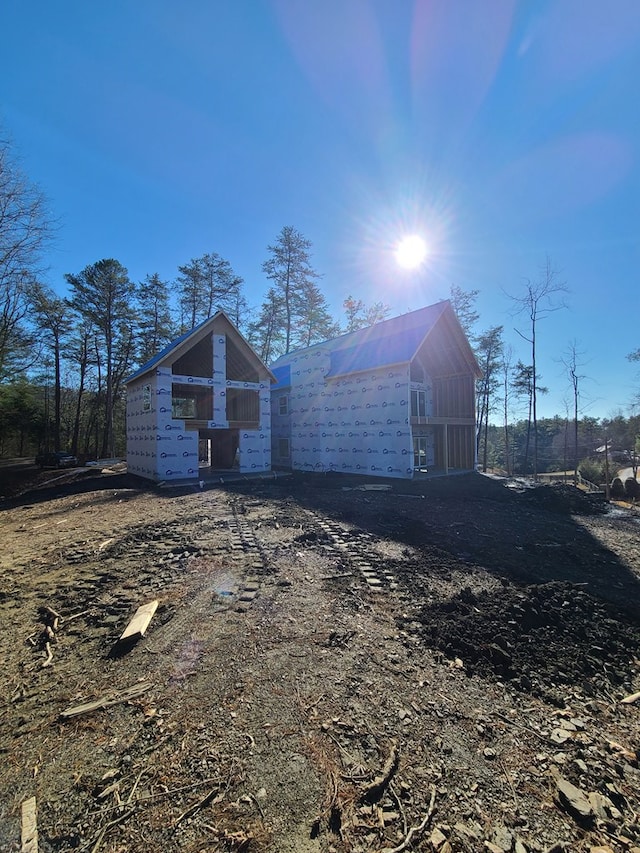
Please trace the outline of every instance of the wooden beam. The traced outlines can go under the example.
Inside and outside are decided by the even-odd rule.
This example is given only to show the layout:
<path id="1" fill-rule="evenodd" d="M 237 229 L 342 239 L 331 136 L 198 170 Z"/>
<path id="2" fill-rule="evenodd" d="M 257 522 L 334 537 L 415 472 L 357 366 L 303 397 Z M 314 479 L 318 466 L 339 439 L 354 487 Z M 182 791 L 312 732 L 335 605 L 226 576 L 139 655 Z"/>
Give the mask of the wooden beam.
<path id="1" fill-rule="evenodd" d="M 32 797 L 22 802 L 21 823 L 21 853 L 38 853 L 38 841 L 37 818 L 36 798 Z"/>

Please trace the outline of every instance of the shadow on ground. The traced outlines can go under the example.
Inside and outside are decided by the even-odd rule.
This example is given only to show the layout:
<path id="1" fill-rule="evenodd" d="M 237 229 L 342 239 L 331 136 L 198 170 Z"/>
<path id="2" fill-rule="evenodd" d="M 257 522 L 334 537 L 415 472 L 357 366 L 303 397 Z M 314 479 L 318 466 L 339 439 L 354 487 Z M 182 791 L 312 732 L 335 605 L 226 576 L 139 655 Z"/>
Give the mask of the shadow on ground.
<path id="1" fill-rule="evenodd" d="M 590 497 L 570 486 L 540 486 L 522 491 L 476 473 L 414 482 L 383 481 L 340 475 L 307 474 L 275 479 L 251 479 L 206 485 L 226 492 L 241 509 L 243 499 L 273 501 L 279 522 L 303 528 L 308 519 L 303 510 L 322 514 L 367 533 L 376 539 L 393 541 L 405 549 L 405 558 L 384 560 L 397 579 L 405 606 L 397 624 L 409 644 L 418 640 L 464 666 L 467 672 L 504 681 L 555 703 L 571 688 L 588 695 L 611 694 L 629 684 L 634 659 L 640 658 L 640 520 L 626 513 L 614 518 L 604 499 Z M 5 500 L 1 507 L 30 505 L 59 497 L 95 491 L 102 493 L 97 500 L 123 500 L 123 493 L 155 492 L 163 502 L 201 490 L 195 485 L 166 490 L 127 474 L 104 474 L 92 470 L 44 482 L 40 471 L 23 483 L 22 493 Z M 295 548 L 323 548 L 322 537 L 302 529 Z M 361 491 L 357 486 L 386 485 L 387 491 Z M 627 536 L 628 550 L 619 546 Z"/>

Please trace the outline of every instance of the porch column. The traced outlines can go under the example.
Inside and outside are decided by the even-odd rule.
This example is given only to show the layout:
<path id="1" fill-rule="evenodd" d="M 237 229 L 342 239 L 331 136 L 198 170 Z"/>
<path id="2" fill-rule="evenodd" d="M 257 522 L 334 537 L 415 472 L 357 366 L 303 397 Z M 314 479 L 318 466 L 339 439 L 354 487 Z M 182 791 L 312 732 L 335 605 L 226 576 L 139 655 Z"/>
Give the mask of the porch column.
<path id="1" fill-rule="evenodd" d="M 448 453 L 448 425 L 446 422 L 443 426 L 443 444 L 444 464 L 445 474 L 449 474 Z"/>

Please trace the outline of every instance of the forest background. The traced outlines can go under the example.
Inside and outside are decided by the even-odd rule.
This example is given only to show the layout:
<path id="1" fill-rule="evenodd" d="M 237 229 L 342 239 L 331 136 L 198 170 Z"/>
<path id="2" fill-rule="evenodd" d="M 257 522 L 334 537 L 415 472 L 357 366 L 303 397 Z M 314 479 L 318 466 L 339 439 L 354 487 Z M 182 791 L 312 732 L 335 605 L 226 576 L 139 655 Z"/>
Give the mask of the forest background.
<path id="1" fill-rule="evenodd" d="M 163 280 L 157 272 L 149 272 L 142 281 L 133 282 L 120 259 L 101 259 L 65 275 L 67 291 L 63 297 L 46 284 L 46 253 L 58 227 L 43 194 L 18 167 L 10 142 L 0 141 L 0 458 L 28 457 L 42 450 L 66 449 L 83 460 L 125 455 L 125 378 L 179 336 L 219 310 L 224 310 L 267 365 L 280 355 L 388 318 L 391 308 L 383 302 L 368 303 L 345 292 L 342 317 L 333 317 L 320 285 L 322 275 L 312 267 L 312 242 L 292 225 L 285 225 L 264 252 L 265 293 L 260 306 L 248 304 L 242 282 L 229 261 L 211 249 L 179 266 L 173 280 Z M 496 469 L 519 475 L 580 469 L 585 478 L 602 483 L 611 466 L 636 465 L 640 451 L 640 394 L 629 401 L 629 410 L 604 418 L 591 417 L 585 409 L 583 386 L 588 379 L 586 354 L 574 340 L 557 353 L 566 388 L 564 410 L 553 417 L 538 417 L 539 401 L 549 390 L 537 367 L 545 318 L 554 312 L 567 310 L 569 289 L 550 258 L 543 258 L 535 277 L 524 279 L 512 298 L 511 322 L 517 334 L 518 349 L 506 340 L 504 323 L 486 323 L 476 309 L 479 290 L 464 290 L 452 283 L 448 295 L 475 353 L 483 375 L 477 383 L 478 457 L 483 470 Z M 640 347 L 619 357 L 640 362 Z"/>

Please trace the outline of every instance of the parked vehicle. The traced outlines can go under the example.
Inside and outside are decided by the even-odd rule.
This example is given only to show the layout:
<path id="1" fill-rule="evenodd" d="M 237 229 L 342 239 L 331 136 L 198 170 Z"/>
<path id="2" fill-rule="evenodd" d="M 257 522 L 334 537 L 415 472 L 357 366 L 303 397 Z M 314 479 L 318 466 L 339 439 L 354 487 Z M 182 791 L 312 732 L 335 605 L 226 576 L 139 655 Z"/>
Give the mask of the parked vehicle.
<path id="1" fill-rule="evenodd" d="M 35 459 L 35 463 L 41 468 L 68 468 L 78 466 L 78 461 L 76 457 L 69 453 L 64 451 L 55 451 L 53 452 L 43 452 L 38 454 Z"/>

